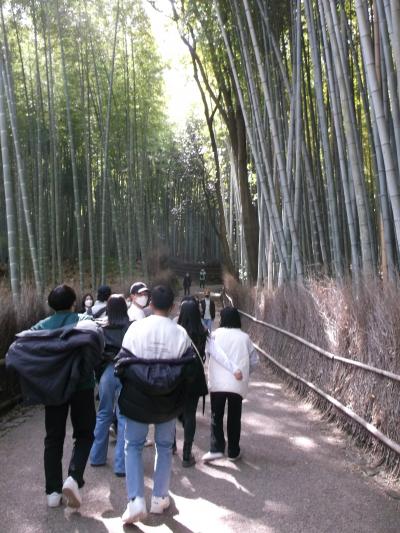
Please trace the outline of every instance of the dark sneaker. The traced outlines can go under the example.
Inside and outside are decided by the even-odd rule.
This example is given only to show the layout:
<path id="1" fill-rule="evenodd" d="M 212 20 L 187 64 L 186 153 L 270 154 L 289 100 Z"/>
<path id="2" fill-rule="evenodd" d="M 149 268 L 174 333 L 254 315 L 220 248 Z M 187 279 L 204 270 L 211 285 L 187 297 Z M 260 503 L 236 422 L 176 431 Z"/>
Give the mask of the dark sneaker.
<path id="1" fill-rule="evenodd" d="M 233 457 L 228 457 L 228 460 L 233 462 L 238 461 L 241 457 L 241 452 L 239 452 L 239 454 L 237 456 Z"/>

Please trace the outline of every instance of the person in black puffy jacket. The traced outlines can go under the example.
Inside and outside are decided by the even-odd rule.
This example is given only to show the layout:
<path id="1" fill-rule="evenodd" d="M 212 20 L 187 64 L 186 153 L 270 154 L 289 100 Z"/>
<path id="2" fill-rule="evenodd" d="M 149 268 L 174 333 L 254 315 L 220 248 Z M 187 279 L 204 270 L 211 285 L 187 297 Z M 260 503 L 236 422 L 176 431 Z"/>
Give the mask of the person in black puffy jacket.
<path id="1" fill-rule="evenodd" d="M 169 485 L 172 462 L 172 451 L 175 433 L 175 419 L 182 412 L 187 382 L 186 369 L 193 364 L 195 355 L 186 331 L 180 326 L 175 324 L 169 317 L 174 301 L 174 294 L 168 286 L 157 286 L 152 290 L 150 305 L 154 314 L 141 321 L 133 323 L 126 333 L 116 367 L 122 383 L 122 388 L 119 398 L 119 406 L 126 419 L 125 440 L 128 504 L 122 519 L 125 524 L 136 522 L 144 518 L 147 512 L 144 490 L 144 478 L 142 452 L 148 431 L 149 424 L 155 424 L 155 437 L 156 455 L 153 494 L 151 501 L 150 512 L 160 514 L 170 505 L 169 494 Z"/>
<path id="2" fill-rule="evenodd" d="M 114 360 L 121 348 L 124 336 L 130 324 L 127 309 L 127 305 L 123 295 L 114 294 L 108 299 L 106 309 L 106 319 L 102 325 L 105 343 L 101 376 L 99 380 L 99 397 L 100 401 L 97 413 L 95 432 L 94 430 L 95 439 L 90 454 L 90 462 L 93 467 L 106 465 L 109 439 L 109 428 L 113 420 L 115 407 L 118 423 L 118 429 L 114 460 L 114 471 L 117 476 L 121 477 L 125 476 L 124 438 L 125 420 L 120 413 L 117 402 L 121 387 L 121 382 L 114 374 Z"/>

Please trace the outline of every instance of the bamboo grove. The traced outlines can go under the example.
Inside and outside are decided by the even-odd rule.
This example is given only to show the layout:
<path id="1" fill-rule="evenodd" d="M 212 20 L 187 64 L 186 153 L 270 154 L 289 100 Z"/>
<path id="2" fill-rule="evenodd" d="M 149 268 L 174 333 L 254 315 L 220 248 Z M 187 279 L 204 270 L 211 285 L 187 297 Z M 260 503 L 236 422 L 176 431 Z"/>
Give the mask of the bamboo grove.
<path id="1" fill-rule="evenodd" d="M 204 196 L 204 184 L 208 170 L 200 149 L 204 141 L 198 132 L 175 132 L 165 116 L 163 64 L 151 31 L 150 23 L 140 0 L 91 1 L 63 0 L 27 0 L 23 1 L 2 2 L 1 21 L 0 92 L 0 136 L 2 155 L 2 172 L 0 204 L 0 260 L 7 261 L 13 295 L 17 297 L 22 283 L 33 281 L 39 293 L 48 285 L 76 276 L 81 288 L 92 287 L 109 278 L 130 279 L 135 268 L 141 268 L 147 278 L 151 269 L 154 250 L 165 249 L 184 257 L 218 257 L 219 245 L 212 225 L 215 217 L 208 212 Z"/>
<path id="2" fill-rule="evenodd" d="M 197 0 L 171 0 L 175 21 L 192 57 L 194 71 L 202 90 L 208 97 L 205 113 L 209 120 L 217 111 L 225 127 L 231 153 L 231 171 L 237 184 L 239 207 L 233 215 L 241 225 L 247 276 L 270 285 L 285 280 L 301 280 L 311 275 L 352 276 L 356 283 L 360 276 L 378 275 L 394 281 L 398 273 L 399 257 L 400 72 L 400 4 L 398 0 L 214 0 L 208 3 Z M 249 175 L 256 175 L 256 185 L 249 184 Z M 216 120 L 209 127 L 216 129 Z M 248 201 L 256 195 L 257 202 Z"/>
<path id="3" fill-rule="evenodd" d="M 0 132 L 5 210 L 0 222 L 6 230 L 9 270 L 14 293 L 32 271 L 38 290 L 46 281 L 60 279 L 66 259 L 77 263 L 82 286 L 84 273 L 90 271 L 92 283 L 105 278 L 114 262 L 122 278 L 139 257 L 145 276 L 152 261 L 148 253 L 163 246 L 172 255 L 194 260 L 220 256 L 225 268 L 236 276 L 270 286 L 324 274 L 339 279 L 349 276 L 357 283 L 361 276 L 377 276 L 390 281 L 397 280 L 400 258 L 400 0 L 158 0 L 147 2 L 170 17 L 186 46 L 201 99 L 204 123 L 189 118 L 186 132 L 178 135 L 168 124 L 164 111 L 162 64 L 141 1 L 125 0 L 27 0 L 3 2 L 1 26 Z"/>

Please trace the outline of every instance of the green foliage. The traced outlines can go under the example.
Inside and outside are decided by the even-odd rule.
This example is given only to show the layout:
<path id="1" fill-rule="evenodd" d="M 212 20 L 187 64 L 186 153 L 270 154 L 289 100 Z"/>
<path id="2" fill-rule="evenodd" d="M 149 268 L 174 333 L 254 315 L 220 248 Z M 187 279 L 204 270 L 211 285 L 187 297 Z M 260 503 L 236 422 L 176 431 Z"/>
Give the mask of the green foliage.
<path id="1" fill-rule="evenodd" d="M 119 268 L 122 276 L 124 267 L 131 272 L 133 262 L 143 259 L 144 268 L 148 251 L 160 241 L 178 253 L 195 253 L 194 249 L 184 251 L 185 227 L 172 228 L 178 212 L 202 214 L 203 208 L 199 162 L 188 135 L 177 136 L 167 119 L 164 86 L 164 64 L 141 0 L 13 0 L 3 4 L 5 31 L 3 39 L 7 38 L 20 138 L 30 194 L 30 208 L 33 214 L 37 243 L 43 242 L 43 253 L 50 267 L 41 271 L 44 282 L 61 281 L 62 273 L 57 264 L 76 262 L 77 248 L 70 142 L 67 124 L 60 41 L 57 25 L 57 9 L 60 17 L 60 28 L 66 66 L 67 88 L 71 104 L 72 126 L 80 201 L 79 219 L 83 229 L 84 265 L 91 268 L 92 284 L 99 280 L 100 260 L 100 237 L 102 218 L 106 218 L 106 247 L 109 272 L 114 271 L 117 254 L 117 241 L 122 242 L 123 263 Z M 115 23 L 119 7 L 119 20 L 111 101 L 110 129 L 108 139 L 108 171 L 109 187 L 103 188 L 105 156 L 105 131 Z M 23 248 L 25 238 L 23 214 L 19 211 L 20 267 L 26 278 L 30 278 L 30 266 Z M 39 209 L 39 169 L 43 179 L 43 196 L 46 225 L 41 227 Z M 106 211 L 102 212 L 102 197 L 104 189 Z M 15 203 L 18 204 L 18 188 L 15 186 Z"/>

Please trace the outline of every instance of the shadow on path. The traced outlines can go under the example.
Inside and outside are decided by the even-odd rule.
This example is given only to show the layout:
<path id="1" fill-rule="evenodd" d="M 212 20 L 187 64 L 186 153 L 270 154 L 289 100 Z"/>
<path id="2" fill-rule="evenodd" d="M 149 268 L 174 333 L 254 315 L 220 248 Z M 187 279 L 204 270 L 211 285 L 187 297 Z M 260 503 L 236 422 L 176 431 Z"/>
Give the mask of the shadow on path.
<path id="1" fill-rule="evenodd" d="M 194 453 L 198 460 L 194 468 L 181 468 L 182 428 L 177 429 L 179 455 L 174 457 L 171 485 L 171 508 L 161 516 L 151 515 L 141 524 L 123 527 L 120 517 L 126 506 L 125 482 L 112 473 L 113 445 L 109 450 L 108 464 L 101 468 L 87 467 L 86 484 L 82 492 L 84 501 L 79 513 L 63 507 L 51 510 L 46 507 L 44 491 L 43 454 L 44 420 L 41 408 L 32 409 L 28 416 L 16 417 L 14 426 L 0 436 L 0 494 L 1 530 L 10 533 L 91 533 L 132 531 L 190 533 L 263 532 L 284 533 L 399 533 L 400 503 L 390 499 L 374 481 L 361 475 L 357 466 L 348 459 L 346 439 L 319 418 L 310 408 L 288 394 L 266 366 L 262 365 L 250 387 L 249 399 L 243 404 L 242 445 L 243 459 L 234 464 L 225 459 L 208 465 L 202 464 L 199 460 L 209 447 L 209 399 L 205 417 L 199 411 Z M 154 449 L 146 448 L 143 453 L 146 478 L 146 499 L 150 502 Z M 65 457 L 69 457 L 72 431 L 69 427 L 66 442 Z"/>

